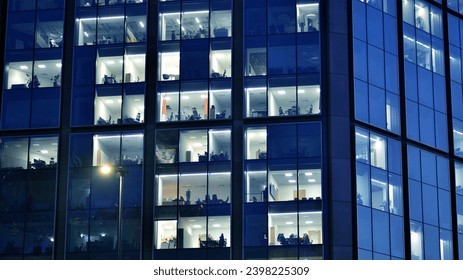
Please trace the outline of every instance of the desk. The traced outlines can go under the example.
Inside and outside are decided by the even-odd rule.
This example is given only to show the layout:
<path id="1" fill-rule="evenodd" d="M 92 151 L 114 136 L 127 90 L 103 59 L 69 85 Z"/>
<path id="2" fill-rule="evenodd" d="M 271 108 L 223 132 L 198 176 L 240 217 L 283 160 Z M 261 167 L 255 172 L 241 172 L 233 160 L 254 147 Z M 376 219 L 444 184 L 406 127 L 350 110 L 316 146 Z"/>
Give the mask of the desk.
<path id="1" fill-rule="evenodd" d="M 256 110 L 252 111 L 251 117 L 267 117 L 267 111 L 265 110 Z"/>

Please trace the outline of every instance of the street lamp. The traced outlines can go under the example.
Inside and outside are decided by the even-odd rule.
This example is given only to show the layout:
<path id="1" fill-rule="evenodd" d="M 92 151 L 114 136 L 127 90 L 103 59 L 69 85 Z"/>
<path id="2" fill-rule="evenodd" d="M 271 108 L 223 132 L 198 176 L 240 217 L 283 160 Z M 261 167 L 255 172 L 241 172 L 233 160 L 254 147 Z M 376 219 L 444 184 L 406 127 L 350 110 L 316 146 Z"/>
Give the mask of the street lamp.
<path id="1" fill-rule="evenodd" d="M 123 176 L 127 173 L 123 168 L 122 166 L 111 166 L 106 164 L 102 166 L 101 165 L 100 172 L 104 175 L 114 174 L 119 177 L 119 192 L 118 213 L 118 218 L 117 239 L 118 237 L 117 244 L 117 255 L 118 259 L 121 259 L 121 251 L 122 235 L 121 237 L 122 229 L 122 198 L 123 180 Z"/>

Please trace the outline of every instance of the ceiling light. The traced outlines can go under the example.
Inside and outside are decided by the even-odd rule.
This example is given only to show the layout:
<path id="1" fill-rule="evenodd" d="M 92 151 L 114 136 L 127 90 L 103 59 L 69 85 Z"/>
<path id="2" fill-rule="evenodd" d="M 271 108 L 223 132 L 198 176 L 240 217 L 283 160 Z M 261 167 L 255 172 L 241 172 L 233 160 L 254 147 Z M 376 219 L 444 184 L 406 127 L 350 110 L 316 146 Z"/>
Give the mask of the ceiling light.
<path id="1" fill-rule="evenodd" d="M 176 19 L 177 24 L 181 25 L 180 24 L 180 20 L 178 19 Z"/>
<path id="2" fill-rule="evenodd" d="M 204 99 L 205 98 L 207 98 L 207 95 L 202 94 L 200 97 Z"/>
<path id="3" fill-rule="evenodd" d="M 307 176 L 311 176 L 314 174 L 311 172 L 306 172 L 305 175 Z"/>
<path id="4" fill-rule="evenodd" d="M 313 221 L 306 221 L 305 224 L 313 224 Z"/>
<path id="5" fill-rule="evenodd" d="M 197 142 L 192 145 L 195 147 L 202 147 L 203 145 L 201 143 Z"/>
<path id="6" fill-rule="evenodd" d="M 303 89 L 298 89 L 298 93 L 301 94 L 305 93 L 305 90 Z"/>
<path id="7" fill-rule="evenodd" d="M 281 95 L 283 95 L 287 93 L 283 90 L 278 90 L 277 93 Z"/>
<path id="8" fill-rule="evenodd" d="M 116 63 L 112 60 L 109 60 L 105 62 L 110 65 L 112 65 Z"/>
<path id="9" fill-rule="evenodd" d="M 108 104 L 112 104 L 115 102 L 112 100 L 105 100 L 104 103 Z"/>
<path id="10" fill-rule="evenodd" d="M 39 144 L 36 143 L 32 144 L 32 146 L 37 147 L 41 145 Z"/>
<path id="11" fill-rule="evenodd" d="M 181 97 L 183 100 L 187 100 L 191 98 L 188 96 L 183 96 Z"/>
<path id="12" fill-rule="evenodd" d="M 43 64 L 39 64 L 38 67 L 39 68 L 43 69 L 47 67 Z"/>
<path id="13" fill-rule="evenodd" d="M 316 181 L 316 179 L 309 179 L 308 182 L 313 183 L 317 182 Z"/>
<path id="14" fill-rule="evenodd" d="M 133 102 L 140 102 L 142 100 L 137 98 L 133 100 L 135 101 Z"/>
<path id="15" fill-rule="evenodd" d="M 294 223 L 292 222 L 287 222 L 284 224 L 288 225 L 292 225 Z"/>
<path id="16" fill-rule="evenodd" d="M 55 63 L 56 67 L 61 68 L 62 66 L 62 64 L 61 63 L 57 63 L 56 65 Z"/>
<path id="17" fill-rule="evenodd" d="M 89 34 L 85 31 L 84 30 L 84 35 L 87 37 L 89 37 Z"/>
<path id="18" fill-rule="evenodd" d="M 193 225 L 193 228 L 202 228 L 202 226 L 200 225 Z"/>
<path id="19" fill-rule="evenodd" d="M 141 21 L 139 21 L 139 24 L 141 28 L 144 28 L 145 26 L 143 22 Z"/>
<path id="20" fill-rule="evenodd" d="M 21 70 L 27 70 L 28 68 L 28 66 L 24 65 L 20 65 L 22 66 L 19 66 Z"/>
<path id="21" fill-rule="evenodd" d="M 292 177 L 292 173 L 285 173 L 285 176 L 288 177 Z"/>
<path id="22" fill-rule="evenodd" d="M 120 62 L 118 63 L 123 64 L 123 60 L 122 59 L 118 61 Z"/>
<path id="23" fill-rule="evenodd" d="M 290 180 L 287 182 L 292 183 L 296 183 L 296 180 Z"/>
<path id="24" fill-rule="evenodd" d="M 40 153 L 44 154 L 48 154 L 50 152 L 47 150 L 40 150 Z"/>
<path id="25" fill-rule="evenodd" d="M 195 16 L 195 21 L 198 23 L 200 23 L 200 20 L 196 17 Z"/>
<path id="26" fill-rule="evenodd" d="M 212 226 L 215 228 L 219 228 L 222 226 L 219 224 L 213 224 Z"/>

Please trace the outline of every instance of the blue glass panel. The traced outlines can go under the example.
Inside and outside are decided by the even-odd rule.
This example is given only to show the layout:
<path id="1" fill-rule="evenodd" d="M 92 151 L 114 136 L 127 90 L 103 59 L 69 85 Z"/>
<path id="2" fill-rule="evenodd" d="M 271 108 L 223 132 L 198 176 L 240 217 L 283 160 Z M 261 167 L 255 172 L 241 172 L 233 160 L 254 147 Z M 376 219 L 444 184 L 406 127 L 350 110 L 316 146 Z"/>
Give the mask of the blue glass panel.
<path id="1" fill-rule="evenodd" d="M 424 231 L 425 259 L 428 260 L 436 260 L 440 259 L 439 248 L 439 231 L 437 227 L 431 226 L 425 224 L 424 227 Z"/>
<path id="2" fill-rule="evenodd" d="M 447 190 L 449 190 L 450 182 L 449 163 L 447 159 L 441 157 L 437 157 L 437 162 L 438 182 L 438 187 Z"/>
<path id="3" fill-rule="evenodd" d="M 435 226 L 439 226 L 438 213 L 437 188 L 435 187 L 424 184 L 422 184 L 423 207 L 423 219 L 424 223 L 430 224 Z"/>
<path id="4" fill-rule="evenodd" d="M 96 52 L 96 48 L 87 46 L 85 47 L 74 48 L 73 73 L 73 81 L 74 85 L 91 85 L 95 83 L 95 70 Z"/>
<path id="5" fill-rule="evenodd" d="M 367 23 L 368 21 L 367 27 L 368 43 L 377 47 L 383 49 L 383 19 L 382 17 L 383 13 L 377 9 L 370 7 L 372 6 L 367 6 Z"/>
<path id="6" fill-rule="evenodd" d="M 381 89 L 374 86 L 370 85 L 369 90 L 369 97 L 370 122 L 371 124 L 382 128 L 386 128 L 386 98 L 384 90 Z"/>
<path id="7" fill-rule="evenodd" d="M 60 111 L 60 87 L 54 88 L 34 89 L 32 93 L 31 118 L 31 127 L 36 128 L 55 127 L 59 127 Z"/>
<path id="8" fill-rule="evenodd" d="M 268 246 L 267 233 L 267 204 L 245 204 L 244 214 L 244 246 Z"/>
<path id="9" fill-rule="evenodd" d="M 364 41 L 366 41 L 366 24 L 365 5 L 361 2 L 357 0 L 352 2 L 353 4 L 352 8 L 353 10 L 353 31 L 354 37 Z"/>
<path id="10" fill-rule="evenodd" d="M 297 154 L 297 144 L 296 142 L 297 138 L 296 125 L 288 125 L 275 125 L 269 126 L 267 131 L 268 145 L 268 158 L 295 158 Z"/>
<path id="11" fill-rule="evenodd" d="M 380 211 L 373 210 L 373 251 L 388 255 L 390 254 L 390 247 L 389 226 L 389 217 L 388 213 Z"/>
<path id="12" fill-rule="evenodd" d="M 209 76 L 209 44 L 208 40 L 202 40 L 186 40 L 182 41 L 181 46 L 180 71 L 181 75 L 180 77 L 185 80 L 192 79 L 207 79 Z"/>
<path id="13" fill-rule="evenodd" d="M 375 47 L 368 45 L 368 72 L 369 82 L 372 84 L 384 89 L 385 87 L 384 61 L 384 51 Z"/>
<path id="14" fill-rule="evenodd" d="M 439 212 L 439 226 L 442 228 L 450 230 L 452 229 L 451 213 L 451 209 L 450 192 L 440 189 L 438 190 Z"/>
<path id="15" fill-rule="evenodd" d="M 372 250 L 372 227 L 371 208 L 369 208 L 362 206 L 358 205 L 357 208 L 357 217 L 358 221 L 357 225 L 358 243 L 359 248 L 367 249 L 368 250 Z"/>
<path id="16" fill-rule="evenodd" d="M 384 26 L 386 26 L 387 30 L 388 31 L 384 33 L 385 39 L 384 37 L 384 42 L 385 50 L 395 55 L 397 55 L 398 54 L 397 39 L 398 38 L 396 25 L 397 23 L 397 19 L 386 14 L 384 14 Z"/>
<path id="17" fill-rule="evenodd" d="M 413 180 L 409 180 L 409 187 L 410 219 L 412 219 L 418 221 L 422 221 L 422 214 L 423 216 L 422 209 L 421 188 L 421 184 L 418 182 Z"/>
<path id="18" fill-rule="evenodd" d="M 321 163 L 321 126 L 317 123 L 312 123 L 310 124 L 302 124 L 298 125 L 298 136 L 297 134 L 298 142 L 298 157 L 306 157 L 317 158 Z"/>
<path id="19" fill-rule="evenodd" d="M 365 250 L 361 249 L 359 249 L 358 252 L 358 259 L 361 260 L 370 260 L 374 259 L 372 257 L 372 252 L 370 251 Z"/>
<path id="20" fill-rule="evenodd" d="M 368 76 L 367 72 L 368 68 L 367 59 L 367 47 L 366 43 L 356 39 L 355 38 L 353 43 L 354 53 L 354 75 L 355 77 L 364 81 L 368 81 Z"/>
<path id="21" fill-rule="evenodd" d="M 90 125 L 94 123 L 94 111 L 93 113 L 94 105 L 94 100 L 95 90 L 93 86 L 86 87 L 75 87 L 72 94 L 71 111 L 71 125 L 73 126 Z"/>
<path id="22" fill-rule="evenodd" d="M 320 72 L 320 50 L 319 35 L 318 33 L 310 32 L 310 33 L 297 34 L 297 69 L 298 73 L 316 73 Z"/>
<path id="23" fill-rule="evenodd" d="M 34 38 L 35 16 L 36 16 L 35 12 L 23 12 L 19 13 L 9 13 L 7 24 L 6 49 L 32 49 L 34 46 Z"/>
<path id="24" fill-rule="evenodd" d="M 3 92 L 2 111 L 2 129 L 11 129 L 28 128 L 30 122 L 31 90 L 25 89 L 27 90 L 8 90 Z"/>
<path id="25" fill-rule="evenodd" d="M 421 104 L 432 108 L 433 106 L 433 85 L 432 72 L 421 67 L 418 67 L 418 81 L 419 103 Z"/>
<path id="26" fill-rule="evenodd" d="M 296 5 L 295 0 L 268 0 L 268 34 L 285 33 L 292 33 L 296 32 L 296 26 L 295 22 L 296 16 L 296 11 L 295 7 Z"/>
<path id="27" fill-rule="evenodd" d="M 244 35 L 259 35 L 266 34 L 266 0 L 247 0 L 243 2 L 244 13 L 243 15 L 244 19 Z"/>
<path id="28" fill-rule="evenodd" d="M 440 75 L 435 74 L 433 75 L 434 79 L 434 105 L 435 109 L 443 113 L 446 113 L 446 102 L 447 98 L 446 95 L 445 78 Z"/>
<path id="29" fill-rule="evenodd" d="M 390 225 L 391 247 L 391 255 L 395 257 L 402 258 L 404 258 L 404 250 L 405 252 L 404 243 L 404 237 L 403 218 L 395 215 L 390 215 Z"/>
<path id="30" fill-rule="evenodd" d="M 436 137 L 436 147 L 442 150 L 447 151 L 448 151 L 448 143 L 447 116 L 437 111 L 435 111 L 435 117 Z"/>
<path id="31" fill-rule="evenodd" d="M 93 135 L 89 134 L 75 134 L 71 136 L 70 143 L 70 148 L 69 163 L 71 167 L 85 167 L 92 166 L 93 154 Z"/>
<path id="32" fill-rule="evenodd" d="M 385 55 L 385 62 L 386 86 L 386 90 L 391 91 L 389 92 L 397 93 L 399 92 L 398 71 L 398 64 L 397 57 L 386 52 Z"/>
<path id="33" fill-rule="evenodd" d="M 421 151 L 421 166 L 422 182 L 430 185 L 435 186 L 437 185 L 437 177 L 436 160 L 436 156 L 433 154 L 425 151 Z"/>
<path id="34" fill-rule="evenodd" d="M 435 126 L 434 121 L 435 121 L 433 109 L 423 106 L 419 105 L 419 111 L 420 133 L 420 138 L 421 142 L 431 146 L 435 146 Z"/>
<path id="35" fill-rule="evenodd" d="M 355 113 L 356 119 L 364 122 L 368 122 L 369 120 L 369 111 L 368 90 L 367 83 L 357 79 L 356 78 L 354 82 L 355 102 Z"/>
<path id="36" fill-rule="evenodd" d="M 295 36 L 293 35 L 280 35 L 276 36 L 268 36 L 268 75 L 291 74 L 296 74 L 296 64 L 295 57 L 296 59 Z"/>
<path id="37" fill-rule="evenodd" d="M 414 100 L 412 101 L 417 101 L 418 99 L 417 79 L 416 66 L 413 64 L 409 62 L 405 62 L 405 92 L 407 99 Z"/>

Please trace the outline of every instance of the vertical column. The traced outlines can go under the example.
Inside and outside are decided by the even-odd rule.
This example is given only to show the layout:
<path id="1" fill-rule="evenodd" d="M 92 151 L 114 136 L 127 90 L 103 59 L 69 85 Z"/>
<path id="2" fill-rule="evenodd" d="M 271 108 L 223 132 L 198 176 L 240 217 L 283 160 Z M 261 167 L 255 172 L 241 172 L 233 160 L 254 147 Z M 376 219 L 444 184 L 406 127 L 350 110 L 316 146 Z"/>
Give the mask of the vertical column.
<path id="1" fill-rule="evenodd" d="M 70 116 L 72 84 L 72 71 L 74 35 L 74 18 L 75 0 L 66 1 L 64 24 L 64 38 L 62 66 L 61 108 L 60 123 L 61 127 L 59 140 L 58 163 L 58 173 L 56 203 L 55 232 L 55 238 L 54 259 L 65 259 L 66 216 L 68 191 L 68 178 L 69 166 L 68 161 L 69 152 L 70 124 Z"/>
<path id="2" fill-rule="evenodd" d="M 323 133 L 325 153 L 323 161 L 327 176 L 324 193 L 327 193 L 328 201 L 325 205 L 325 238 L 326 242 L 325 259 L 352 259 L 357 257 L 356 243 L 355 186 L 355 159 L 352 155 L 354 147 L 354 128 L 351 124 L 353 120 L 353 86 L 351 82 L 352 74 L 350 70 L 352 63 L 352 42 L 350 26 L 351 1 L 328 0 L 320 2 L 321 17 L 324 21 L 321 34 L 322 68 L 323 115 Z"/>
<path id="3" fill-rule="evenodd" d="M 155 144 L 156 114 L 156 72 L 158 67 L 157 52 L 157 41 L 159 1 L 148 1 L 147 26 L 147 47 L 145 75 L 146 75 L 145 110 L 145 123 L 144 146 L 144 164 L 143 193 L 142 238 L 142 254 L 141 258 L 145 260 L 152 259 L 153 253 L 153 223 L 154 217 L 153 213 L 154 205 L 154 183 L 155 179 L 154 172 L 155 168 L 154 164 L 155 160 L 154 150 Z"/>
<path id="4" fill-rule="evenodd" d="M 233 73 L 232 96 L 232 107 L 233 113 L 232 136 L 233 153 L 232 172 L 232 184 L 231 195 L 232 199 L 231 218 L 231 236 L 232 242 L 231 244 L 232 254 L 231 258 L 235 260 L 243 259 L 243 200 L 244 196 L 243 181 L 243 143 L 244 139 L 243 120 L 243 33 L 243 1 L 233 1 L 232 18 L 233 29 L 232 38 L 232 69 Z"/>
<path id="5" fill-rule="evenodd" d="M 7 1 L 1 1 L 0 6 L 0 67 L 0 86 L 3 86 L 4 69 L 3 65 L 4 65 L 5 42 L 6 36 L 6 29 L 7 11 L 6 9 L 7 5 Z M 2 97 L 0 94 L 0 107 L 1 105 Z"/>
<path id="6" fill-rule="evenodd" d="M 455 154 L 453 131 L 453 115 L 452 100 L 451 71 L 450 64 L 449 29 L 448 14 L 447 1 L 443 1 L 442 14 L 443 26 L 444 46 L 446 82 L 447 102 L 447 109 L 448 137 L 449 141 L 448 146 L 450 156 Z M 451 156 L 449 161 L 450 181 L 452 224 L 453 253 L 454 259 L 459 259 L 458 229 L 457 212 L 457 202 L 455 170 L 455 161 L 453 156 Z"/>

